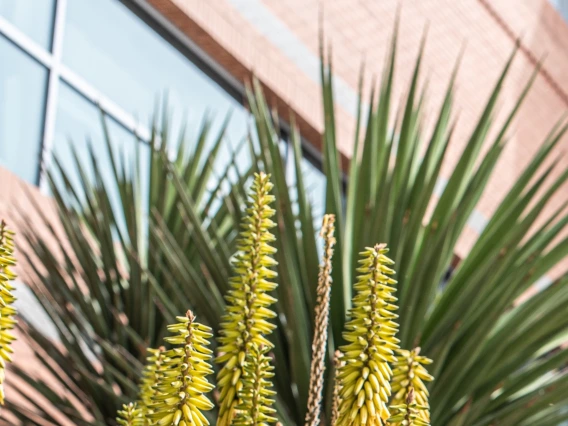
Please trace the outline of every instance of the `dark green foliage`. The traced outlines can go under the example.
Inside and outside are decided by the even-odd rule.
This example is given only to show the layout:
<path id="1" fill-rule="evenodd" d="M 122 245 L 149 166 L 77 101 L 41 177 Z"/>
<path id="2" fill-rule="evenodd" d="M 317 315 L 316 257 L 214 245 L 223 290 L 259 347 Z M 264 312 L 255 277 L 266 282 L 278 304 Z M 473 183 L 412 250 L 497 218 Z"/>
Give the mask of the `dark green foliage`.
<path id="1" fill-rule="evenodd" d="M 358 252 L 378 242 L 388 243 L 397 268 L 401 347 L 422 346 L 422 354 L 436 360 L 430 371 L 437 379 L 429 385 L 432 425 L 555 425 L 567 418 L 568 378 L 562 370 L 568 360 L 566 349 L 550 353 L 566 337 L 568 288 L 564 277 L 526 303 L 515 307 L 514 300 L 568 255 L 568 239 L 556 239 L 568 222 L 563 210 L 543 219 L 544 207 L 568 178 L 564 168 L 554 182 L 549 177 L 551 169 L 564 167 L 559 162 L 545 169 L 567 127 L 561 122 L 553 129 L 495 212 L 471 250 L 444 287 L 440 285 L 455 252 L 456 245 L 500 158 L 513 118 L 536 74 L 531 77 L 511 113 L 498 128 L 496 124 L 496 105 L 514 56 L 508 61 L 440 197 L 433 196 L 448 145 L 452 143 L 454 76 L 450 81 L 442 106 L 428 115 L 438 117 L 431 132 L 423 134 L 424 91 L 420 83 L 420 56 L 405 99 L 392 100 L 396 47 L 394 42 L 378 93 L 374 93 L 367 117 L 357 117 L 360 125 L 349 170 L 346 194 L 342 194 L 343 172 L 339 168 L 334 119 L 331 64 L 321 65 L 325 116 L 323 168 L 327 178 L 326 213 L 336 214 L 336 250 L 334 258 L 329 353 L 341 344 L 341 332 L 350 303 Z M 230 181 L 225 170 L 212 175 L 209 161 L 203 148 L 206 125 L 198 143 L 184 145 L 171 163 L 164 156 L 169 135 L 153 136 L 148 188 L 136 174 L 126 172 L 134 160 L 115 157 L 113 183 L 121 194 L 118 209 L 110 208 L 109 189 L 96 171 L 93 179 L 83 175 L 79 189 L 59 185 L 53 189 L 63 229 L 53 232 L 63 255 L 54 254 L 44 239 L 54 236 L 27 232 L 33 252 L 28 254 L 39 276 L 35 293 L 57 327 L 64 350 L 46 339 L 35 329 L 28 330 L 45 365 L 62 365 L 61 385 L 79 396 L 98 425 L 111 421 L 121 404 L 134 399 L 145 346 L 159 347 L 167 325 L 177 312 L 193 309 L 204 323 L 218 331 L 230 274 L 230 255 L 234 250 L 249 172 Z M 277 124 L 257 86 L 247 94 L 255 123 L 248 149 L 254 154 L 253 167 L 271 174 L 274 185 L 278 282 L 274 342 L 276 407 L 284 425 L 302 424 L 307 399 L 318 263 L 313 214 L 302 169 L 300 136 L 291 129 L 294 181 L 288 182 Z M 34 380 L 23 370 L 15 371 L 34 386 L 77 424 L 90 423 L 70 402 Z M 206 191 L 206 183 L 230 188 L 218 209 L 212 208 L 218 193 Z M 26 411 L 10 404 L 11 410 L 26 419 Z M 389 118 L 398 110 L 402 111 L 396 125 Z M 149 190 L 147 206 L 139 194 Z M 333 382 L 328 379 L 326 395 L 331 395 Z M 57 171 L 65 180 L 67 170 Z M 430 203 L 434 213 L 425 214 Z M 183 152 L 192 146 L 192 156 Z M 84 201 L 76 192 L 85 192 Z"/>

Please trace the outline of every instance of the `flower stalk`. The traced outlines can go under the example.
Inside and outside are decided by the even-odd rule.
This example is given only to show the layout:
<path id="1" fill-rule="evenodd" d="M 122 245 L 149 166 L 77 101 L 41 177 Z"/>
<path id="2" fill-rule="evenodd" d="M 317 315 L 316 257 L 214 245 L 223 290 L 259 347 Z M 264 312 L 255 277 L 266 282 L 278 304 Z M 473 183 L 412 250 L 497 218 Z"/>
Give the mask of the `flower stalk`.
<path id="1" fill-rule="evenodd" d="M 433 380 L 433 376 L 429 374 L 424 366 L 432 363 L 431 359 L 420 355 L 421 348 L 417 347 L 411 351 L 399 349 L 396 355 L 396 361 L 393 365 L 393 375 L 391 384 L 393 395 L 391 401 L 391 406 L 399 406 L 404 405 L 412 389 L 413 398 L 416 402 L 416 406 L 417 414 L 422 421 L 428 424 L 430 420 L 428 399 L 429 395 L 428 391 L 424 382 L 428 382 Z"/>
<path id="2" fill-rule="evenodd" d="M 156 388 L 164 375 L 163 368 L 165 347 L 163 346 L 157 349 L 150 348 L 146 349 L 149 355 L 147 358 L 147 362 L 142 372 L 142 377 L 140 385 L 139 398 L 138 404 L 142 410 L 145 416 L 154 413 L 151 407 L 154 399 L 159 393 Z"/>
<path id="3" fill-rule="evenodd" d="M 415 396 L 416 396 L 414 388 L 411 386 L 408 390 L 404 402 L 401 404 L 391 406 L 391 408 L 395 414 L 388 419 L 388 424 L 394 426 L 429 426 L 430 424 L 428 420 L 424 420 L 421 415 L 428 408 L 417 404 Z"/>
<path id="4" fill-rule="evenodd" d="M 340 391 L 341 387 L 340 385 L 340 381 L 337 376 L 340 368 L 342 364 L 341 361 L 342 351 L 336 350 L 334 354 L 334 360 L 333 358 L 334 368 L 334 373 L 333 396 L 331 414 L 331 426 L 336 425 L 339 417 L 339 408 L 341 400 L 340 395 Z"/>
<path id="5" fill-rule="evenodd" d="M 320 424 L 321 408 L 321 403 L 323 396 L 326 348 L 328 336 L 328 330 L 331 288 L 332 282 L 331 274 L 332 270 L 332 257 L 336 240 L 334 236 L 335 226 L 334 227 L 335 215 L 325 215 L 323 219 L 323 224 L 319 235 L 324 239 L 324 251 L 318 277 L 317 294 L 317 298 L 315 310 L 315 324 L 314 335 L 312 345 L 312 356 L 308 397 L 307 412 L 305 422 L 306 426 L 316 426 Z"/>
<path id="6" fill-rule="evenodd" d="M 4 220 L 0 221 L 0 404 L 4 404 L 5 397 L 3 384 L 5 379 L 6 364 L 12 361 L 12 355 L 11 343 L 15 340 L 15 336 L 11 333 L 17 322 L 15 318 L 17 311 L 13 305 L 16 299 L 12 293 L 14 289 L 12 282 L 17 277 L 12 268 L 16 266 L 16 261 L 14 257 L 14 235 L 13 231 L 9 230 Z"/>
<path id="7" fill-rule="evenodd" d="M 277 275 L 272 269 L 277 263 L 271 256 L 277 251 L 270 244 L 276 239 L 270 231 L 275 225 L 271 218 L 275 212 L 270 206 L 274 199 L 269 193 L 273 186 L 269 180 L 269 176 L 261 172 L 255 175 L 238 245 L 238 251 L 234 258 L 233 267 L 235 275 L 230 281 L 230 290 L 226 298 L 227 302 L 226 311 L 221 325 L 219 341 L 219 355 L 215 361 L 223 366 L 218 374 L 219 398 L 220 407 L 217 426 L 230 426 L 238 413 L 239 393 L 243 390 L 246 361 L 252 346 L 272 348 L 272 343 L 264 336 L 271 333 L 276 326 L 268 321 L 277 315 L 268 308 L 277 300 L 267 293 L 276 289 L 277 284 L 273 282 Z"/>
<path id="8" fill-rule="evenodd" d="M 391 416 L 386 405 L 391 394 L 390 381 L 392 373 L 389 363 L 397 361 L 393 353 L 398 347 L 399 340 L 395 336 L 398 330 L 398 325 L 395 320 L 399 317 L 393 312 L 397 309 L 394 294 L 396 281 L 389 277 L 395 271 L 389 268 L 394 262 L 385 255 L 388 251 L 384 243 L 365 250 L 361 255 L 358 280 L 354 287 L 357 293 L 353 298 L 353 307 L 349 313 L 351 318 L 345 325 L 344 339 L 350 343 L 340 348 L 344 364 L 340 367 L 338 377 L 341 387 L 338 426 L 363 425 L 381 425 Z"/>
<path id="9" fill-rule="evenodd" d="M 158 384 L 154 387 L 156 391 L 152 398 L 152 402 L 149 409 L 153 412 L 146 417 L 160 426 L 197 426 L 210 425 L 202 411 L 213 409 L 213 404 L 205 395 L 215 387 L 208 382 L 207 376 L 213 373 L 211 366 L 208 362 L 212 356 L 208 339 L 212 337 L 211 329 L 195 321 L 195 315 L 188 310 L 185 317 L 176 317 L 178 323 L 168 326 L 168 330 L 176 335 L 165 338 L 166 342 L 178 346 L 163 352 L 163 360 L 158 369 L 160 379 Z"/>
<path id="10" fill-rule="evenodd" d="M 273 387 L 271 379 L 274 375 L 273 371 L 274 367 L 270 363 L 270 359 L 267 354 L 270 348 L 266 347 L 259 348 L 256 344 L 252 343 L 249 349 L 244 369 L 243 384 L 243 388 L 239 393 L 239 398 L 241 402 L 237 407 L 237 413 L 232 425 L 237 426 L 263 426 L 269 423 L 274 423 L 278 421 L 274 416 L 276 411 L 273 407 L 274 401 L 273 396 L 277 393 L 270 389 Z"/>
<path id="11" fill-rule="evenodd" d="M 116 420 L 119 426 L 144 426 L 147 424 L 144 418 L 143 410 L 135 403 L 130 403 L 122 405 L 122 409 L 117 412 L 118 416 Z"/>

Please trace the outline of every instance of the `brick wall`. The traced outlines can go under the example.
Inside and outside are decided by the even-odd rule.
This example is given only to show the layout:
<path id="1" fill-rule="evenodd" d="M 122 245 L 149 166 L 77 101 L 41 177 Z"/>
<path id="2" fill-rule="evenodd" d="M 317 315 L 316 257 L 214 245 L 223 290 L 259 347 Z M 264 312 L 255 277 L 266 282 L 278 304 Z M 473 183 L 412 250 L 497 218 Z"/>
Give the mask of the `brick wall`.
<path id="1" fill-rule="evenodd" d="M 196 41 L 203 49 L 240 80 L 247 81 L 254 72 L 267 88 L 271 101 L 285 117 L 290 108 L 302 118 L 302 133 L 315 145 L 319 147 L 322 119 L 317 72 L 319 22 L 321 16 L 327 41 L 332 45 L 335 74 L 343 96 L 337 96 L 339 147 L 347 157 L 351 152 L 354 121 L 352 109 L 361 63 L 365 60 L 367 81 L 380 73 L 388 48 L 397 9 L 401 3 L 401 16 L 395 99 L 404 95 L 422 35 L 428 25 L 424 73 L 429 79 L 429 106 L 432 110 L 440 104 L 451 71 L 461 49 L 465 48 L 457 84 L 456 110 L 460 117 L 456 141 L 449 151 L 441 174 L 447 177 L 458 160 L 469 135 L 517 38 L 521 37 L 521 49 L 515 60 L 499 105 L 500 117 L 511 108 L 539 59 L 547 54 L 546 60 L 527 99 L 510 131 L 510 141 L 487 191 L 477 209 L 481 217 L 489 217 L 553 125 L 565 112 L 568 102 L 568 62 L 568 27 L 548 0 L 462 0 L 411 0 L 400 2 L 380 2 L 372 0 L 219 0 L 213 2 L 202 0 L 149 0 L 155 8 Z M 478 234 L 470 228 L 459 243 L 458 254 L 465 254 Z M 564 189 L 561 195 L 550 203 L 550 211 L 567 198 L 568 190 Z M 568 138 L 562 141 L 558 155 L 568 147 Z"/>
<path id="2" fill-rule="evenodd" d="M 45 314 L 38 314 L 33 311 L 37 306 L 31 302 L 32 297 L 29 291 L 25 292 L 29 297 L 22 297 L 24 290 L 21 286 L 27 285 L 30 281 L 25 273 L 33 273 L 23 252 L 30 253 L 27 248 L 23 232 L 28 231 L 47 233 L 47 229 L 42 224 L 42 220 L 35 207 L 37 205 L 41 206 L 41 213 L 57 228 L 57 214 L 52 201 L 40 192 L 38 188 L 26 183 L 10 172 L 0 167 L 0 185 L 2 192 L 0 199 L 0 219 L 4 219 L 8 224 L 10 228 L 17 231 L 15 241 L 18 264 L 16 270 L 19 276 L 15 292 L 18 309 L 35 318 L 45 318 Z M 58 385 L 51 375 L 35 357 L 29 346 L 30 342 L 16 330 L 17 339 L 13 346 L 15 363 L 26 370 L 32 377 L 41 379 L 50 384 L 54 391 L 67 398 L 80 409 L 81 404 L 77 397 L 68 393 Z M 8 371 L 8 379 L 5 384 L 6 392 L 12 402 L 20 404 L 34 412 L 35 408 L 22 395 L 32 396 L 36 404 L 44 409 L 62 426 L 72 426 L 73 422 L 63 416 L 43 398 L 35 392 L 31 386 L 15 377 Z M 10 413 L 3 413 L 0 425 L 13 425 L 20 424 Z M 42 419 L 38 419 L 37 424 L 44 424 Z"/>

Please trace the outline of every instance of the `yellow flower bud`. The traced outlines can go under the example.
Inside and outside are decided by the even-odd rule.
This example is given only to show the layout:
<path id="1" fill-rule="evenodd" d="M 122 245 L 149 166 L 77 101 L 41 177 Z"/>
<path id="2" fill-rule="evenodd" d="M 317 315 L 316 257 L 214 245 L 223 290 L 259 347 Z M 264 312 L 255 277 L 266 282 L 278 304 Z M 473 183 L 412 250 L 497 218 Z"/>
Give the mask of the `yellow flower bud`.
<path id="1" fill-rule="evenodd" d="M 123 405 L 122 410 L 117 411 L 117 415 L 116 421 L 118 425 L 123 426 L 145 426 L 146 424 L 144 419 L 143 410 L 134 403 L 130 403 L 127 405 Z"/>
<path id="2" fill-rule="evenodd" d="M 387 276 L 395 272 L 386 266 L 394 263 L 384 255 L 388 252 L 385 245 L 377 245 L 363 252 L 358 270 L 359 274 L 358 280 L 354 287 L 356 291 L 350 312 L 350 319 L 345 326 L 344 339 L 350 344 L 340 347 L 342 363 L 338 370 L 337 378 L 340 389 L 339 394 L 340 399 L 337 426 L 364 425 L 381 426 L 390 415 L 386 405 L 391 392 L 389 383 L 392 373 L 387 363 L 395 360 L 394 350 L 398 349 L 398 340 L 394 337 L 398 329 L 398 324 L 394 321 L 398 316 L 391 311 L 396 309 L 393 284 L 397 283 Z"/>
<path id="3" fill-rule="evenodd" d="M 430 381 L 434 378 L 429 374 L 424 366 L 433 363 L 430 359 L 420 355 L 420 348 L 418 347 L 411 351 L 405 350 L 398 350 L 396 356 L 396 360 L 393 364 L 393 375 L 391 384 L 392 388 L 393 396 L 391 400 L 391 409 L 395 407 L 408 418 L 412 417 L 412 423 L 408 425 L 428 425 L 430 420 L 428 397 L 428 392 L 424 381 Z M 388 420 L 393 424 L 398 426 L 404 424 L 400 421 Z M 408 399 L 412 400 L 412 404 L 407 404 Z"/>
<path id="4" fill-rule="evenodd" d="M 246 213 L 237 247 L 238 251 L 234 258 L 233 267 L 234 276 L 230 281 L 230 291 L 226 297 L 227 303 L 226 312 L 221 323 L 219 355 L 215 362 L 223 365 L 218 375 L 218 383 L 220 394 L 220 406 L 217 426 L 227 426 L 234 423 L 235 417 L 240 415 L 241 408 L 245 407 L 246 393 L 245 375 L 251 347 L 263 347 L 272 348 L 272 344 L 263 336 L 271 333 L 275 327 L 269 320 L 277 315 L 268 308 L 277 300 L 266 293 L 275 289 L 277 285 L 271 281 L 277 276 L 271 268 L 277 264 L 271 257 L 276 250 L 269 244 L 275 240 L 269 229 L 276 225 L 270 218 L 275 214 L 270 205 L 275 199 L 269 193 L 272 187 L 268 176 L 261 172 L 255 176 Z"/>
<path id="5" fill-rule="evenodd" d="M 268 423 L 274 423 L 278 420 L 274 417 L 276 411 L 273 407 L 274 401 L 271 397 L 276 393 L 271 390 L 273 385 L 270 379 L 273 375 L 273 367 L 270 363 L 270 359 L 267 355 L 270 347 L 263 347 L 259 348 L 255 343 L 251 343 L 248 352 L 247 358 L 245 364 L 243 378 L 242 382 L 243 386 L 238 395 L 240 403 L 236 408 L 236 416 L 231 424 L 234 426 L 243 426 L 260 425 Z"/>
<path id="6" fill-rule="evenodd" d="M 207 381 L 207 376 L 213 373 L 212 367 L 208 362 L 212 356 L 210 351 L 207 347 L 210 343 L 205 339 L 211 336 L 211 329 L 194 321 L 195 317 L 192 312 L 188 311 L 185 318 L 178 319 L 179 323 L 168 328 L 177 332 L 183 347 L 165 351 L 161 349 L 153 353 L 149 360 L 152 367 L 147 367 L 145 376 L 150 387 L 146 389 L 142 388 L 141 399 L 146 402 L 146 418 L 158 425 L 169 426 L 209 424 L 205 417 L 201 415 L 201 410 L 211 410 L 214 406 L 205 395 L 215 387 Z M 157 381 L 153 385 L 149 382 L 153 380 Z"/>
<path id="7" fill-rule="evenodd" d="M 11 292 L 15 289 L 11 283 L 16 277 L 16 275 L 11 268 L 16 265 L 16 261 L 14 257 L 14 233 L 8 229 L 5 222 L 1 220 L 0 225 L 0 404 L 4 405 L 4 393 L 3 384 L 5 377 L 6 362 L 12 362 L 10 343 L 15 340 L 15 336 L 11 332 L 17 322 L 14 318 L 17 311 L 12 305 L 16 299 Z"/>

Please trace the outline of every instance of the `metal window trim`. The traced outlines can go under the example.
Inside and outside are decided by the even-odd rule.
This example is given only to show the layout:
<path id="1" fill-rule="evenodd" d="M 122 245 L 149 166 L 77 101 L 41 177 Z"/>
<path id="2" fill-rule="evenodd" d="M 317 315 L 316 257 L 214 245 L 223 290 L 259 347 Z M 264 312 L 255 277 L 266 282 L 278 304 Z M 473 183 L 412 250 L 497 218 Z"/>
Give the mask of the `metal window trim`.
<path id="1" fill-rule="evenodd" d="M 222 89 L 241 104 L 244 104 L 245 94 L 246 93 L 244 84 L 236 78 L 207 54 L 202 48 L 166 18 L 157 10 L 145 0 L 117 0 L 121 3 L 156 32 L 205 74 L 209 78 L 219 85 Z"/>
<path id="2" fill-rule="evenodd" d="M 56 119 L 59 84 L 59 77 L 61 64 L 67 0 L 55 0 L 55 10 L 52 33 L 51 65 L 49 72 L 46 95 L 43 131 L 38 162 L 38 181 L 36 182 L 43 193 L 47 192 L 47 181 L 45 174 L 51 159 L 51 154 L 55 129 Z"/>
<path id="3" fill-rule="evenodd" d="M 63 81 L 79 94 L 97 106 L 110 118 L 142 140 L 147 141 L 150 136 L 150 129 L 88 82 L 78 74 L 62 63 L 62 58 L 67 0 L 55 0 L 55 9 L 52 39 L 52 53 L 46 50 L 14 25 L 0 15 L 0 33 L 33 59 L 45 66 L 49 74 L 45 102 L 43 130 L 38 168 L 39 187 L 44 194 L 48 191 L 45 173 L 49 164 L 53 147 L 59 92 L 59 85 Z M 155 31 L 191 61 L 211 79 L 244 107 L 245 88 L 243 84 L 209 56 L 192 40 L 144 0 L 117 0 L 127 7 Z M 322 155 L 310 142 L 302 138 L 302 150 L 305 158 L 321 171 L 322 165 Z M 282 121 L 280 125 L 283 138 L 287 140 L 290 130 L 288 123 Z"/>
<path id="4" fill-rule="evenodd" d="M 0 14 L 0 32 L 8 41 L 12 43 L 30 57 L 48 69 L 52 67 L 52 58 L 51 54 L 14 25 L 2 16 Z"/>
<path id="5" fill-rule="evenodd" d="M 149 141 L 151 133 L 149 128 L 141 123 L 135 116 L 129 113 L 89 83 L 85 79 L 62 63 L 60 71 L 60 80 L 67 84 L 80 95 L 90 102 L 101 109 L 105 114 L 127 130 L 132 133 L 138 138 L 144 141 Z"/>
<path id="6" fill-rule="evenodd" d="M 104 114 L 132 133 L 141 140 L 147 141 L 151 135 L 149 129 L 141 124 L 135 117 L 110 99 L 80 76 L 62 63 L 62 57 L 67 0 L 56 0 L 52 38 L 52 52 L 47 51 L 4 17 L 0 16 L 0 33 L 26 55 L 45 67 L 48 73 L 48 79 L 46 87 L 46 96 L 44 100 L 44 109 L 40 156 L 38 163 L 38 181 L 40 190 L 44 193 L 49 192 L 45 172 L 50 162 L 53 145 L 60 85 L 62 81 L 67 84 L 80 95 L 100 108 Z"/>
<path id="7" fill-rule="evenodd" d="M 119 0 L 149 26 L 198 67 L 208 77 L 216 83 L 245 108 L 246 93 L 244 84 L 230 73 L 213 59 L 196 43 L 166 18 L 146 0 Z M 302 153 L 306 160 L 313 164 L 319 170 L 323 170 L 323 160 L 322 153 L 309 141 L 301 136 Z M 287 122 L 280 120 L 280 131 L 283 139 L 289 140 L 290 126 Z M 343 179 L 345 184 L 346 178 L 344 174 Z"/>

